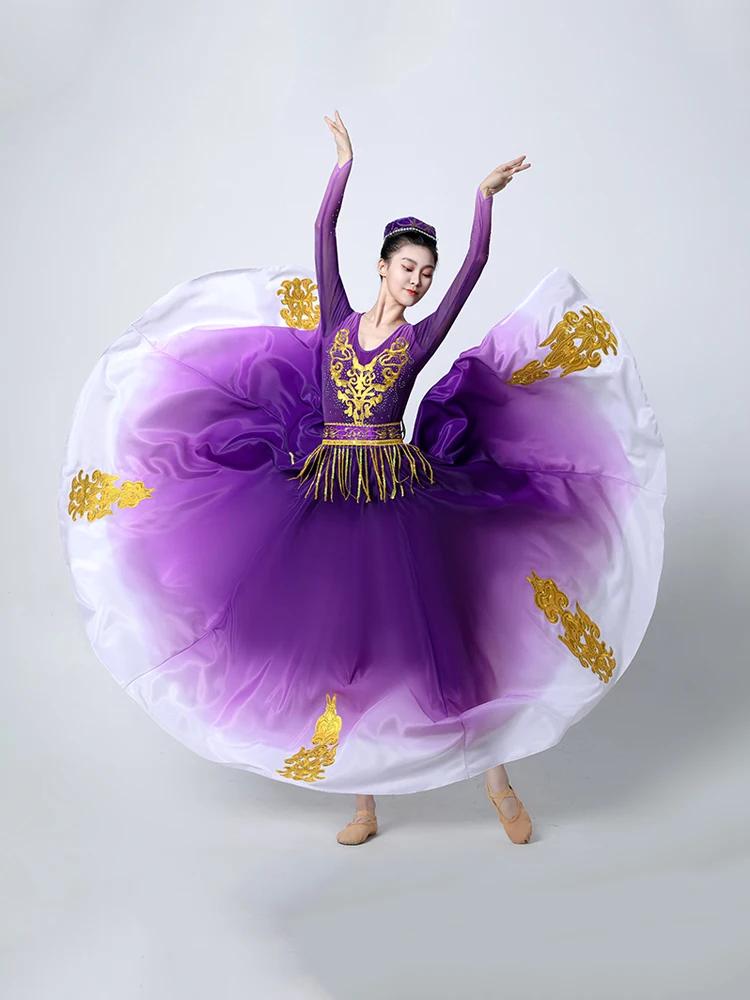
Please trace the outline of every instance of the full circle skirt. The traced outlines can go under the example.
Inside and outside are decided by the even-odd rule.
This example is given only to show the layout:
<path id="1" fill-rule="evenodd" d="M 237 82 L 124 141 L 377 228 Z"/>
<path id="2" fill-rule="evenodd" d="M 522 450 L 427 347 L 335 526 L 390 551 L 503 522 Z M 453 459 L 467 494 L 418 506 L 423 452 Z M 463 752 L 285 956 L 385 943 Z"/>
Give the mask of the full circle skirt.
<path id="1" fill-rule="evenodd" d="M 433 482 L 385 501 L 306 497 L 293 477 L 322 438 L 321 359 L 314 276 L 303 268 L 280 266 L 213 273 L 183 283 L 157 302 L 104 352 L 81 392 L 66 444 L 59 500 L 59 527 L 77 601 L 94 651 L 116 680 L 166 731 L 205 758 L 311 788 L 346 793 L 406 793 L 434 788 L 551 747 L 616 684 L 639 647 L 655 606 L 663 556 L 666 474 L 663 442 L 629 347 L 611 317 L 567 271 L 555 268 L 422 396 L 411 437 L 433 468 Z"/>

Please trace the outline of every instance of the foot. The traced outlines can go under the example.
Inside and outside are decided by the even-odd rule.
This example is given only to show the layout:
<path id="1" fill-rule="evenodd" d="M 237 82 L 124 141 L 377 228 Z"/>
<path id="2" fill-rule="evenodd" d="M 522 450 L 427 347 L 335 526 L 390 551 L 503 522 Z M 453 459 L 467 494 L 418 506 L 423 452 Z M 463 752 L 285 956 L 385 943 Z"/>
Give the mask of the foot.
<path id="1" fill-rule="evenodd" d="M 377 820 L 375 814 L 375 801 L 373 795 L 356 795 L 355 813 L 353 821 L 337 834 L 337 841 L 342 844 L 354 845 L 362 843 L 377 832 Z"/>
<path id="2" fill-rule="evenodd" d="M 376 834 L 378 828 L 377 819 L 374 813 L 367 810 L 358 810 L 353 820 L 337 834 L 337 840 L 339 844 L 353 845 L 360 844 Z"/>
<path id="3" fill-rule="evenodd" d="M 508 836 L 515 843 L 521 844 L 530 842 L 532 831 L 532 824 L 528 813 L 512 787 L 509 783 L 507 773 L 502 764 L 488 770 L 486 776 L 486 791 L 496 810 Z"/>

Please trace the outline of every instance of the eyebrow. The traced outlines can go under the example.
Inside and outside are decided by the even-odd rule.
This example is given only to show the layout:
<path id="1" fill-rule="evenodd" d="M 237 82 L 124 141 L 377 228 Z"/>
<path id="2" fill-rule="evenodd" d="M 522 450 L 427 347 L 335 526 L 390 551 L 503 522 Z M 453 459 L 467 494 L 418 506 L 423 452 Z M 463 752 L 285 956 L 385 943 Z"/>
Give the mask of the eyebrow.
<path id="1" fill-rule="evenodd" d="M 407 260 L 415 264 L 415 266 L 418 266 L 417 261 L 416 261 L 411 258 L 404 256 L 402 256 L 401 260 Z M 429 267 L 434 268 L 434 265 L 425 265 L 425 267 Z"/>

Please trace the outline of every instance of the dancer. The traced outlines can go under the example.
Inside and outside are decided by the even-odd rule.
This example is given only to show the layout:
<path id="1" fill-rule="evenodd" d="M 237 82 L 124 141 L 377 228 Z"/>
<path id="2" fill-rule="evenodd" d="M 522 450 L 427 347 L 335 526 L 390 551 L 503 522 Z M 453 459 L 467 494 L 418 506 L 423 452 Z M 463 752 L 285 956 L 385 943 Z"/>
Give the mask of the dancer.
<path id="1" fill-rule="evenodd" d="M 435 227 L 411 216 L 387 223 L 378 263 L 380 287 L 374 306 L 362 314 L 352 309 L 339 275 L 336 226 L 354 155 L 339 112 L 326 120 L 339 152 L 315 226 L 315 275 L 300 267 L 270 266 L 203 275 L 175 288 L 151 307 L 106 351 L 81 393 L 66 446 L 59 513 L 66 557 L 94 649 L 123 687 L 170 733 L 206 758 L 313 789 L 355 794 L 355 816 L 337 835 L 339 844 L 362 844 L 377 832 L 374 795 L 422 791 L 486 772 L 485 788 L 511 841 L 529 843 L 532 820 L 509 782 L 505 764 L 554 745 L 617 682 L 637 651 L 656 602 L 663 553 L 664 447 L 631 352 L 612 320 L 569 273 L 558 267 L 424 394 L 408 443 L 402 416 L 416 377 L 449 332 L 488 260 L 493 197 L 530 166 L 522 155 L 492 170 L 475 191 L 473 224 L 467 257 L 434 311 L 412 325 L 404 311 L 428 295 L 438 261 Z"/>
<path id="2" fill-rule="evenodd" d="M 338 272 L 335 227 L 353 155 L 350 138 L 337 110 L 334 119 L 324 118 L 335 139 L 338 162 L 316 224 L 316 272 L 319 281 L 322 339 L 340 324 L 351 324 L 361 356 L 372 356 L 397 332 L 410 325 L 404 320 L 405 309 L 421 300 L 430 289 L 437 262 L 435 229 L 415 218 L 399 218 L 385 227 L 385 241 L 378 264 L 382 284 L 374 306 L 359 317 L 352 312 Z M 413 327 L 415 362 L 405 389 L 391 394 L 391 413 L 380 415 L 393 417 L 403 412 L 413 380 L 446 335 L 481 274 L 489 253 L 492 196 L 505 188 L 516 174 L 532 166 L 521 156 L 496 168 L 480 185 L 475 202 L 475 214 L 469 251 L 459 274 L 437 311 Z M 519 843 L 529 842 L 532 830 L 531 819 L 510 785 L 503 763 L 487 770 L 486 787 L 510 838 Z M 338 833 L 339 844 L 359 844 L 378 831 L 374 796 L 358 793 L 354 820 Z M 309 458 L 299 478 L 309 471 L 319 480 L 322 455 L 341 466 L 342 449 L 325 441 Z M 341 427 L 343 433 L 351 436 L 347 418 L 356 416 L 347 394 L 327 417 L 340 417 L 341 425 L 329 421 L 331 429 Z M 400 446 L 399 425 L 379 423 L 368 426 L 386 430 Z M 418 453 L 409 471 L 416 476 L 427 467 L 422 455 Z M 393 478 L 399 477 L 392 466 L 388 468 Z M 366 472 L 362 481 L 367 490 Z"/>

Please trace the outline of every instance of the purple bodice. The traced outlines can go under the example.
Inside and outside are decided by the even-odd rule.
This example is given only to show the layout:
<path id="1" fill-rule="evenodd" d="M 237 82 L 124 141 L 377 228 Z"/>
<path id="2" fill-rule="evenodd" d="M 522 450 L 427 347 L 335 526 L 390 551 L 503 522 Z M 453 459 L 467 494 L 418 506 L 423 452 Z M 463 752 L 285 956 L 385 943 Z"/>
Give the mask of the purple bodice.
<path id="1" fill-rule="evenodd" d="M 358 341 L 358 327 L 361 314 L 351 313 L 350 319 L 323 337 L 322 368 L 323 415 L 326 422 L 352 423 L 359 425 L 400 422 L 424 354 L 415 340 L 414 329 L 409 323 L 401 326 L 382 344 L 374 350 L 363 350 Z"/>

